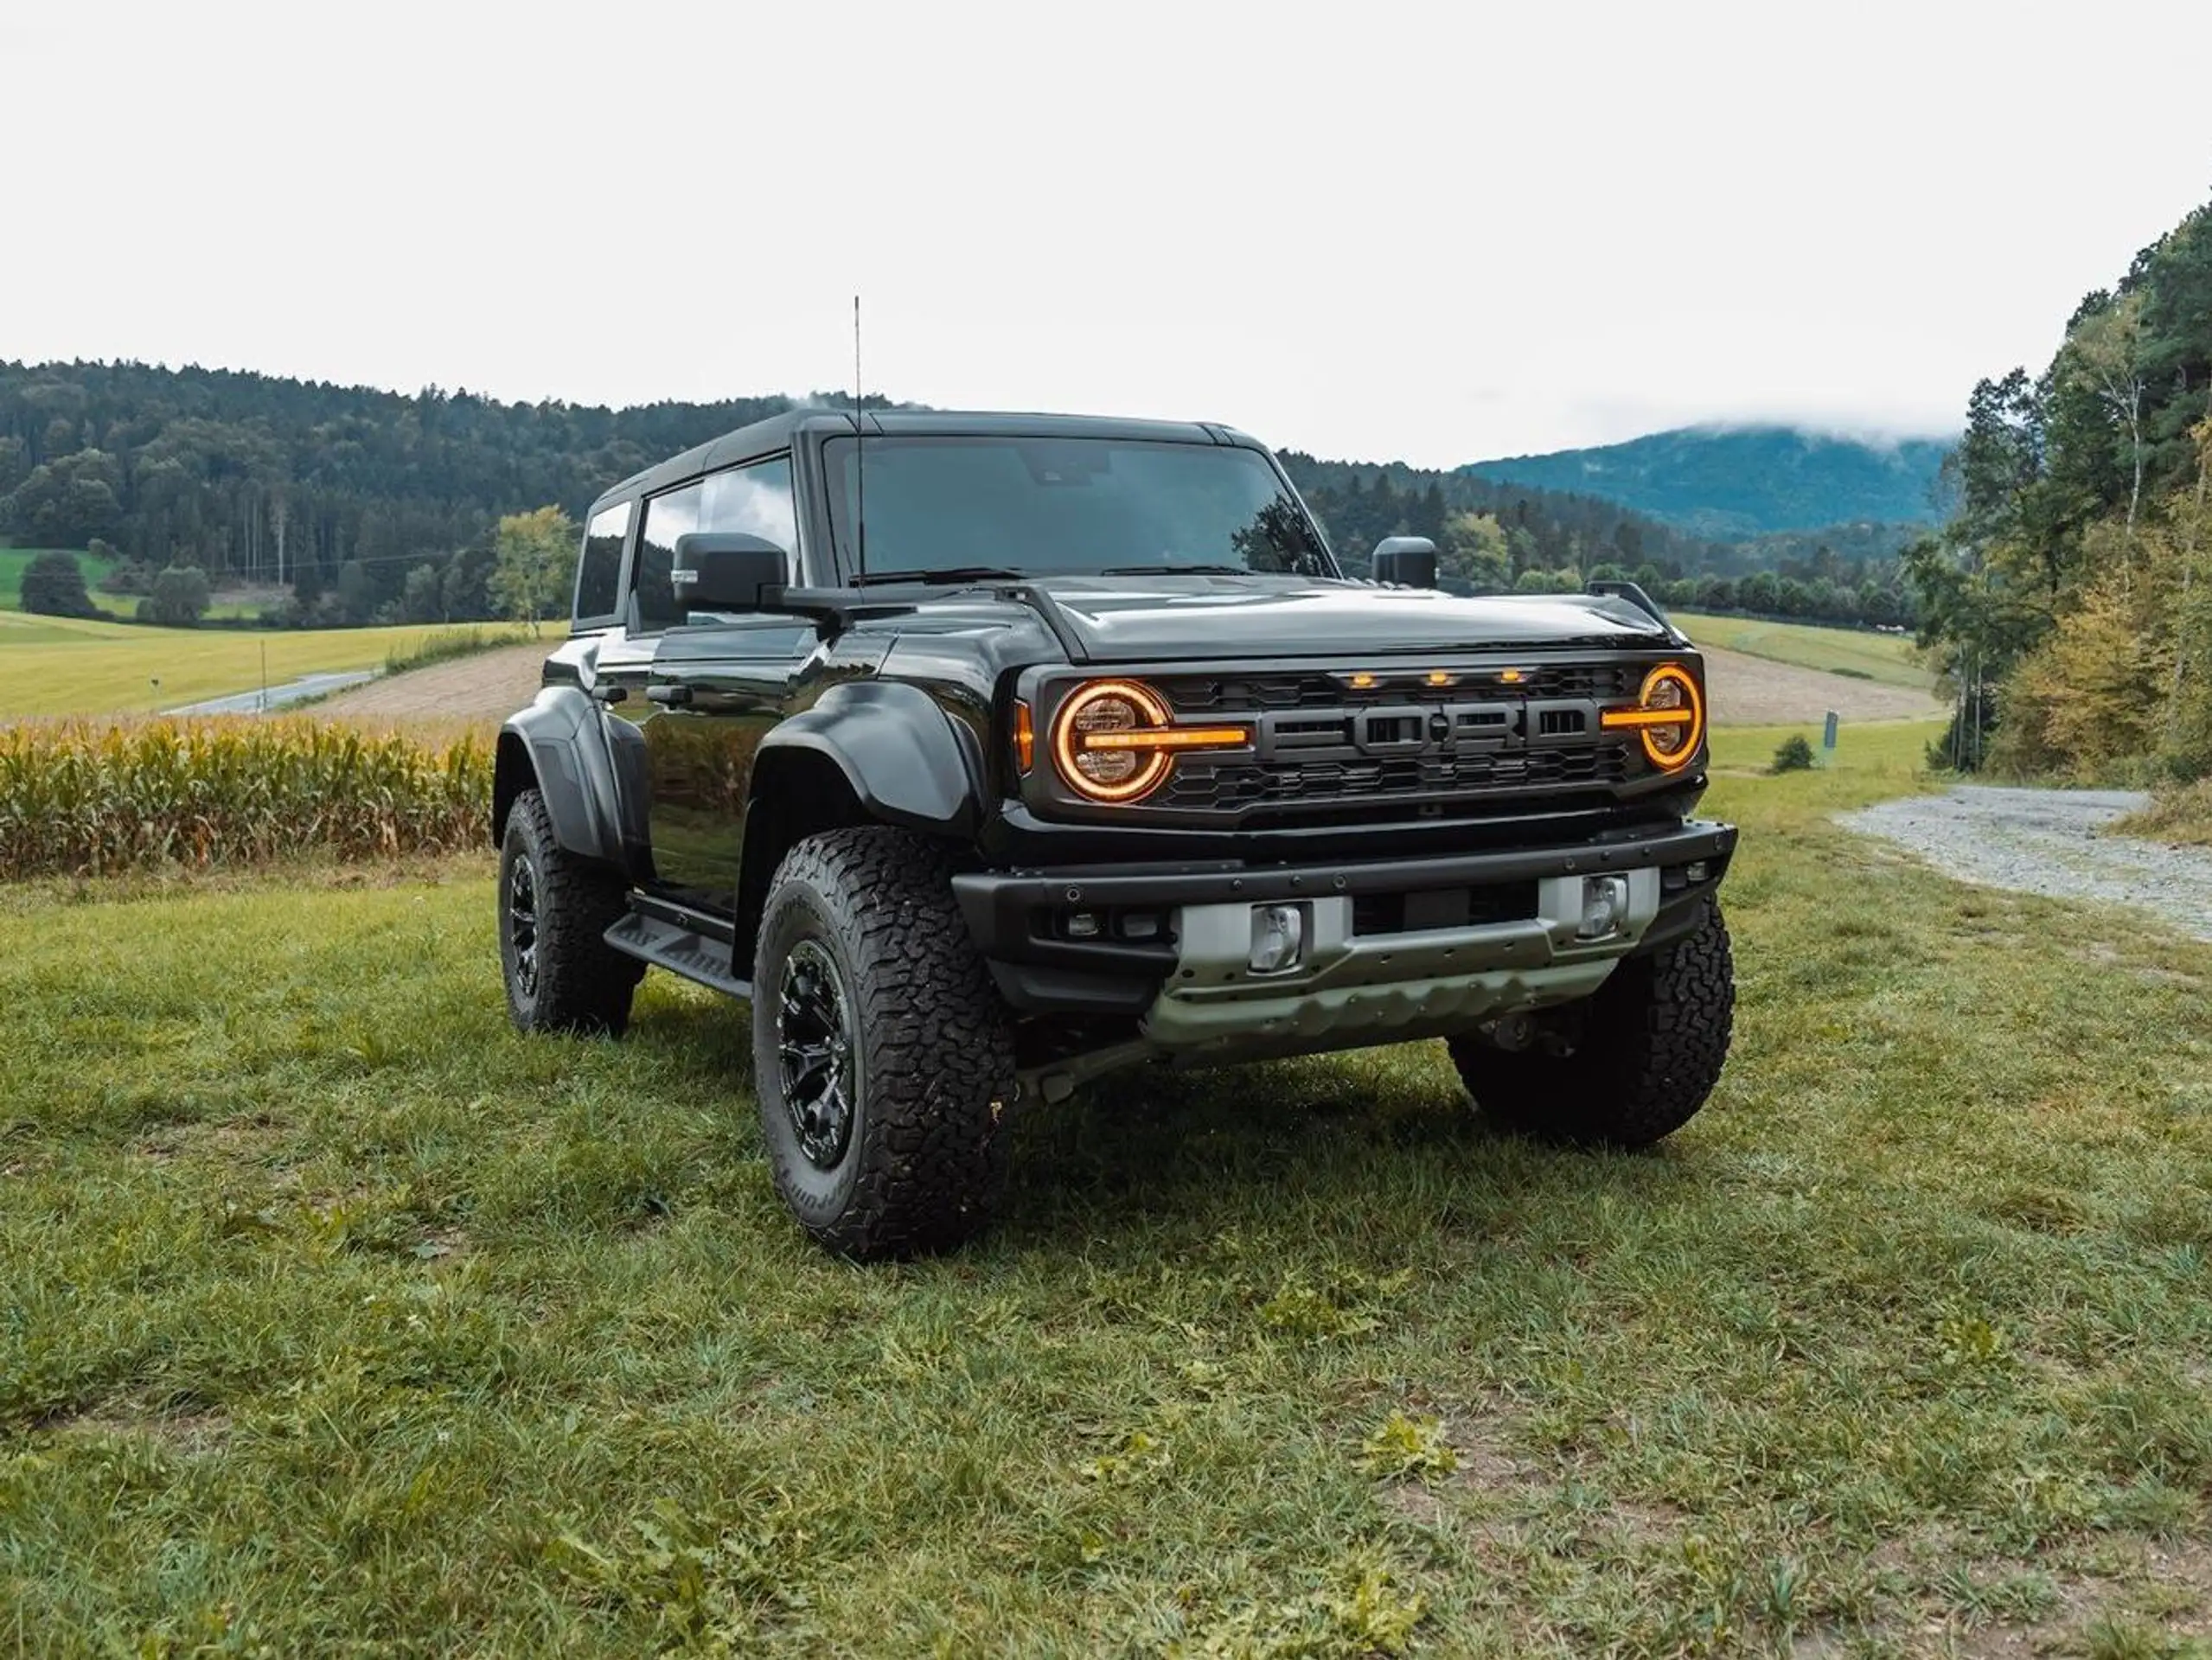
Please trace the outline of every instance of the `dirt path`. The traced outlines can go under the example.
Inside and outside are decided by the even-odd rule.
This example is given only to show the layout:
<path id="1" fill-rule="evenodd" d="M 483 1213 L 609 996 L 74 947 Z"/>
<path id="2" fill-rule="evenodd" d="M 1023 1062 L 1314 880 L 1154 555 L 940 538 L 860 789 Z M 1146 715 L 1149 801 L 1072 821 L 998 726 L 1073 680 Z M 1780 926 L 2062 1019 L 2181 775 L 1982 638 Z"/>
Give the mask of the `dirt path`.
<path id="1" fill-rule="evenodd" d="M 2133 792 L 1958 786 L 1944 795 L 1894 800 L 1841 817 L 1845 827 L 1896 842 L 1958 879 L 2049 897 L 2119 903 L 2154 912 L 2170 925 L 2201 939 L 2212 940 L 2212 852 L 2103 833 L 2105 826 L 2147 803 L 2148 797 Z"/>
<path id="2" fill-rule="evenodd" d="M 317 716 L 379 725 L 425 720 L 444 725 L 493 727 L 532 700 L 539 686 L 541 666 L 556 642 L 550 635 L 543 641 L 497 648 L 402 673 L 339 694 L 316 706 Z"/>
<path id="3" fill-rule="evenodd" d="M 334 697 L 317 706 L 320 715 L 381 724 L 426 718 L 447 725 L 495 725 L 534 697 L 542 661 L 555 642 L 550 636 L 542 642 L 506 647 L 406 673 Z M 1916 692 L 1717 649 L 1705 651 L 1713 717 L 1717 724 L 1736 725 L 1819 722 L 1831 709 L 1850 722 L 1940 716 L 1944 708 L 1929 696 Z"/>

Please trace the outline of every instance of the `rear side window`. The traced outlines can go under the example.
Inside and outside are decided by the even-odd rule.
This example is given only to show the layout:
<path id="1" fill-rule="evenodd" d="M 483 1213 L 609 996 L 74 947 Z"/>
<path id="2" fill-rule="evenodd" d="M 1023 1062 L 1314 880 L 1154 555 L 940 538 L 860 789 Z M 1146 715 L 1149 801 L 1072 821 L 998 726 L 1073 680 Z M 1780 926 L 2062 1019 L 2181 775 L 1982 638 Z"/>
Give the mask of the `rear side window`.
<path id="1" fill-rule="evenodd" d="M 676 539 L 699 529 L 705 491 L 703 481 L 652 498 L 644 504 L 645 516 L 640 536 L 633 587 L 635 628 L 643 632 L 657 631 L 684 622 L 687 615 L 678 608 L 671 578 Z"/>
<path id="2" fill-rule="evenodd" d="M 620 565 L 632 508 L 630 503 L 607 508 L 591 519 L 585 536 L 575 590 L 573 616 L 578 625 L 598 624 L 611 621 L 618 606 Z"/>

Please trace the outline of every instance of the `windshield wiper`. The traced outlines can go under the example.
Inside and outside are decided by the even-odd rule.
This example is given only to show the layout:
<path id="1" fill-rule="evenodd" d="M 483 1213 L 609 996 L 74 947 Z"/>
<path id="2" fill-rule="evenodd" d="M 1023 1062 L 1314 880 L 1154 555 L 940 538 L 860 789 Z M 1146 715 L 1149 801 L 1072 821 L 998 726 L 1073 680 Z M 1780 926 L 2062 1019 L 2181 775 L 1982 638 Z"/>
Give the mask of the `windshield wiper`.
<path id="1" fill-rule="evenodd" d="M 875 571 L 856 575 L 848 580 L 854 587 L 902 582 L 922 583 L 956 583 L 1026 579 L 1026 572 L 999 566 L 975 565 L 911 570 Z"/>
<path id="2" fill-rule="evenodd" d="M 1256 571 L 1248 566 L 1235 565 L 1194 563 L 1133 565 L 1104 568 L 1096 574 L 1108 576 L 1152 575 L 1169 574 L 1180 575 L 1236 575 L 1242 576 L 1269 573 Z"/>

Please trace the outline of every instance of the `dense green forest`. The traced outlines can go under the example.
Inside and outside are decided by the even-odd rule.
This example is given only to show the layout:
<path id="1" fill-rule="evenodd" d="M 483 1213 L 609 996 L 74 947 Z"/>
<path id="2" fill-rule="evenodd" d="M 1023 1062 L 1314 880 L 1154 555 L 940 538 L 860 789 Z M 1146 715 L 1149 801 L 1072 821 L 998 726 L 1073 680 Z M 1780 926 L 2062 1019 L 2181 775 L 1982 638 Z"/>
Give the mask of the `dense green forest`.
<path id="1" fill-rule="evenodd" d="M 1944 516 L 1941 469 L 1952 442 L 1921 438 L 1871 441 L 1778 425 L 1678 428 L 1603 447 L 1474 463 L 1467 470 L 1500 482 L 1600 495 L 1697 536 L 1733 538 L 1851 523 L 1885 538 L 1892 552 L 1913 539 L 1914 527 L 1933 525 Z"/>
<path id="2" fill-rule="evenodd" d="M 0 533 L 21 546 L 112 550 L 125 563 L 105 584 L 112 591 L 150 595 L 164 569 L 204 571 L 212 587 L 291 591 L 267 620 L 301 625 L 488 617 L 502 607 L 493 575 L 498 519 L 550 505 L 577 516 L 601 488 L 654 461 L 792 404 L 779 396 L 612 410 L 556 403 L 515 405 L 433 388 L 412 396 L 240 373 L 125 363 L 0 364 Z M 1437 540 L 1454 585 L 1481 589 L 1573 587 L 1602 575 L 1633 576 L 1670 603 L 1844 622 L 1899 623 L 1910 616 L 1892 540 L 1878 526 L 1728 541 L 1696 538 L 1608 501 L 1405 466 L 1324 462 L 1292 451 L 1284 459 L 1350 568 L 1364 572 L 1367 551 L 1382 535 L 1424 533 Z"/>
<path id="3" fill-rule="evenodd" d="M 1908 551 L 1905 559 L 1921 605 L 1921 632 L 1957 686 L 1959 705 L 1941 757 L 1955 764 L 2094 777 L 2154 775 L 2187 778 L 2212 773 L 2212 202 L 2139 253 L 2115 287 L 2090 293 L 2075 310 L 2057 354 L 2038 376 L 2017 367 L 1973 388 L 1963 439 L 1950 466 L 1959 505 L 1940 533 Z"/>

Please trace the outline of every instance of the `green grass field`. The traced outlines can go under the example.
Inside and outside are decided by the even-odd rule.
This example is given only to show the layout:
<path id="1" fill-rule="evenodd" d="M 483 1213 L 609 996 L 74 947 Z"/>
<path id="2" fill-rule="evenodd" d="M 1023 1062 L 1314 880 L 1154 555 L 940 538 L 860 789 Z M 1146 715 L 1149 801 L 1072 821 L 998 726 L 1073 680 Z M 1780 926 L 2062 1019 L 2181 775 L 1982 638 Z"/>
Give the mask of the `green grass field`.
<path id="1" fill-rule="evenodd" d="M 1742 993 L 1734 1062 L 1708 1113 L 1654 1155 L 1569 1155 L 1486 1133 L 1434 1044 L 1216 1074 L 1125 1078 L 1019 1125 L 1009 1210 L 987 1242 L 943 1261 L 860 1270 L 810 1248 L 773 1197 L 752 1120 L 740 1012 L 655 976 L 623 1044 L 521 1039 L 504 1022 L 484 861 L 205 881 L 0 888 L 0 1636 L 27 1653 L 636 1652 L 668 1648 L 827 1654 L 2203 1656 L 2212 1621 L 2212 951 L 2122 917 L 1955 885 L 1830 825 L 1836 808 L 1915 788 L 1924 725 L 1867 731 L 1835 771 L 1722 778 L 1710 803 L 1747 829 L 1729 892 Z M 1780 732 L 1722 733 L 1728 767 L 1763 764 Z"/>
<path id="2" fill-rule="evenodd" d="M 1920 661 L 1911 636 L 1889 635 L 1867 631 L 1675 611 L 1672 618 L 1697 643 L 1804 667 L 1833 672 L 1850 671 L 1883 683 L 1925 689 L 1933 687 L 1935 677 Z"/>
<path id="3" fill-rule="evenodd" d="M 412 648 L 442 630 L 438 624 L 314 631 L 171 629 L 0 612 L 0 718 L 144 712 L 254 688 L 261 683 L 265 650 L 268 683 L 273 686 L 309 673 L 380 667 L 394 648 Z M 501 632 L 497 625 L 485 625 L 487 639 Z"/>

